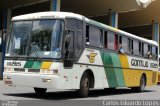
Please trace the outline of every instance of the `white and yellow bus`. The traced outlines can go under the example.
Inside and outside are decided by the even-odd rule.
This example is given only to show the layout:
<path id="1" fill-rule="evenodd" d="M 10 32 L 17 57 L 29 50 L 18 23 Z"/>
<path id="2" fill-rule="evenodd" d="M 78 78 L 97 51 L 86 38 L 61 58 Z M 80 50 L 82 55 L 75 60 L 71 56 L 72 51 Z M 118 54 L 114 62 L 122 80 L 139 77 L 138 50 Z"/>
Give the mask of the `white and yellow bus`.
<path id="1" fill-rule="evenodd" d="M 58 12 L 42 12 L 40 13 L 35 13 L 18 16 L 12 18 L 11 30 L 11 34 L 8 38 L 7 43 L 3 75 L 5 84 L 12 86 L 20 86 L 33 87 L 37 94 L 44 94 L 47 89 L 63 89 L 65 90 L 70 89 L 77 90 L 80 96 L 84 97 L 88 96 L 90 89 L 101 89 L 108 88 L 127 87 L 132 89 L 132 90 L 141 92 L 145 90 L 145 86 L 157 85 L 158 59 L 158 44 L 154 41 L 148 40 L 134 35 L 109 26 L 89 19 L 83 16 L 76 14 L 72 13 Z M 122 45 L 123 53 L 120 53 L 119 48 L 120 45 Z M 148 51 L 153 56 L 148 56 Z"/>

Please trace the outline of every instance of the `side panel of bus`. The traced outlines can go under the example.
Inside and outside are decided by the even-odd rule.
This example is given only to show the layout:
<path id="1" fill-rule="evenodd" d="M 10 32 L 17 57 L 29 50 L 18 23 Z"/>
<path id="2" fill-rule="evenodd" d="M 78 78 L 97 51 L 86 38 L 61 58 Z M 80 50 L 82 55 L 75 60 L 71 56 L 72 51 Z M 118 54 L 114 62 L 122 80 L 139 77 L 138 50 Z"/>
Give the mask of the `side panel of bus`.
<path id="1" fill-rule="evenodd" d="M 130 58 L 134 58 L 136 57 L 131 57 L 126 55 L 122 55 L 117 53 L 102 51 L 86 48 L 83 53 L 79 61 L 80 64 L 81 62 L 81 67 L 86 67 L 84 68 L 79 68 L 80 70 L 84 72 L 85 70 L 89 69 L 93 71 L 95 79 L 95 84 L 94 88 L 106 88 L 125 87 L 136 87 L 140 85 L 140 79 L 143 74 L 145 75 L 146 79 L 146 86 L 150 86 L 154 84 L 156 84 L 156 79 L 157 77 L 156 70 L 154 71 L 146 69 L 147 70 L 143 69 L 139 68 L 140 69 L 132 68 L 130 65 L 129 57 Z M 91 55 L 93 55 L 95 56 L 92 58 L 94 61 L 95 62 L 90 61 L 91 57 Z M 78 74 L 78 70 L 74 72 L 78 75 L 82 75 L 82 73 L 80 73 Z M 140 59 L 143 60 L 143 59 L 144 58 Z M 102 83 L 103 80 L 103 85 Z M 97 54 L 95 55 L 93 54 Z M 82 76 L 78 76 L 80 77 Z M 156 65 L 156 62 L 155 63 Z"/>

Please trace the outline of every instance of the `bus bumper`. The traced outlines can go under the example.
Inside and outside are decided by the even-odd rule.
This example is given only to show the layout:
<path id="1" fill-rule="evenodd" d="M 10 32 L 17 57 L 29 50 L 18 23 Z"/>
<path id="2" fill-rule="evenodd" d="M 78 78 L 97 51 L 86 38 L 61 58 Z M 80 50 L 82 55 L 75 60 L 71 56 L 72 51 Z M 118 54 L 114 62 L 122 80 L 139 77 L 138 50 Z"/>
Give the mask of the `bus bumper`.
<path id="1" fill-rule="evenodd" d="M 60 77 L 57 75 L 51 75 L 35 74 L 24 74 L 20 73 L 22 74 L 18 73 L 5 73 L 4 71 L 3 75 L 3 79 L 5 84 L 11 86 L 23 86 L 30 87 L 45 88 L 53 88 L 58 89 L 63 88 L 59 85 L 61 84 L 60 81 Z"/>

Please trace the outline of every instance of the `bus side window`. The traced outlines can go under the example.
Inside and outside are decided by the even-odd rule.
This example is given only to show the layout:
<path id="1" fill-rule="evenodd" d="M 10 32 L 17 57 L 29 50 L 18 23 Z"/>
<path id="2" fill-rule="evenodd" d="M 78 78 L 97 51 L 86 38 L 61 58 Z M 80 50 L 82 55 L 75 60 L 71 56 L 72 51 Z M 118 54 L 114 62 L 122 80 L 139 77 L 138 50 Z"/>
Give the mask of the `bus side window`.
<path id="1" fill-rule="evenodd" d="M 107 39 L 107 44 L 108 42 L 107 46 L 108 44 L 108 49 L 113 50 L 114 50 L 114 41 L 115 37 L 113 32 L 108 32 Z"/>
<path id="2" fill-rule="evenodd" d="M 119 36 L 119 42 L 117 43 L 122 44 L 122 36 Z M 118 46 L 119 46 L 119 45 L 118 44 Z"/>
<path id="3" fill-rule="evenodd" d="M 157 59 L 157 49 L 154 45 L 152 48 L 152 57 L 153 59 Z"/>
<path id="4" fill-rule="evenodd" d="M 152 46 L 148 45 L 148 51 L 151 51 L 151 47 Z"/>
<path id="5" fill-rule="evenodd" d="M 133 55 L 133 41 L 132 39 L 131 42 L 131 49 L 132 51 L 131 51 Z"/>
<path id="6" fill-rule="evenodd" d="M 82 49 L 83 44 L 82 40 L 83 42 L 83 22 L 79 20 L 70 18 L 67 18 L 66 21 L 66 26 L 69 30 L 71 33 L 71 35 L 74 35 L 74 43 L 73 41 L 74 45 L 74 57 L 75 55 L 74 60 L 77 60 L 79 56 Z M 73 31 L 70 31 L 71 30 Z"/>
<path id="7" fill-rule="evenodd" d="M 142 43 L 141 53 L 142 51 L 141 55 L 142 53 L 142 56 L 146 56 L 144 54 L 144 43 Z"/>
<path id="8" fill-rule="evenodd" d="M 134 40 L 133 43 L 133 54 L 135 55 L 139 55 L 140 54 L 139 51 L 139 44 L 137 40 Z"/>
<path id="9" fill-rule="evenodd" d="M 89 26 L 89 45 L 91 46 L 98 47 L 102 47 L 102 44 L 103 40 L 102 42 L 103 36 L 103 31 L 101 30 L 97 27 L 93 26 Z"/>
<path id="10" fill-rule="evenodd" d="M 133 53 L 133 39 L 132 41 L 129 37 L 128 40 L 128 53 L 131 54 Z"/>
<path id="11" fill-rule="evenodd" d="M 102 30 L 97 27 L 91 25 L 87 25 L 86 28 L 86 44 L 91 46 L 98 47 L 102 47 L 103 45 L 103 30 Z"/>
<path id="12" fill-rule="evenodd" d="M 139 55 L 142 56 L 142 45 L 140 41 L 139 44 Z"/>
<path id="13" fill-rule="evenodd" d="M 148 58 L 152 58 L 152 46 L 150 45 L 148 45 L 148 49 L 147 56 Z"/>
<path id="14" fill-rule="evenodd" d="M 130 53 L 129 51 L 128 44 L 128 40 L 127 42 L 128 38 L 124 36 L 122 38 L 122 47 L 124 51 L 124 53 Z"/>
<path id="15" fill-rule="evenodd" d="M 89 45 L 89 25 L 87 25 L 86 28 L 86 44 Z"/>
<path id="16" fill-rule="evenodd" d="M 107 38 L 108 34 L 107 36 L 108 32 L 106 31 L 105 30 L 104 37 L 104 48 L 106 48 L 107 50 L 108 46 L 108 41 L 107 43 L 108 39 L 107 41 L 108 37 Z"/>
<path id="17" fill-rule="evenodd" d="M 147 57 L 148 50 L 148 46 L 145 42 L 144 44 L 144 48 L 143 49 L 144 53 L 144 57 Z"/>
<path id="18" fill-rule="evenodd" d="M 115 34 L 114 45 L 114 50 L 117 51 L 118 49 L 118 36 L 119 35 Z"/>
<path id="19" fill-rule="evenodd" d="M 119 43 L 123 44 L 122 43 L 122 36 L 119 36 Z"/>

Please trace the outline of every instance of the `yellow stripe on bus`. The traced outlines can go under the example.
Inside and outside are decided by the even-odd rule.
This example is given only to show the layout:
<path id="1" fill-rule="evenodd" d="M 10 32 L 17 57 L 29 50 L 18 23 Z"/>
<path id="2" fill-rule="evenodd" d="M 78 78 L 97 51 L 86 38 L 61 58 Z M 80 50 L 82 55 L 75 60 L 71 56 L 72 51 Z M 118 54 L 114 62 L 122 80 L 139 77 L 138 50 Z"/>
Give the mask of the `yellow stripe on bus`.
<path id="1" fill-rule="evenodd" d="M 120 56 L 121 65 L 123 69 L 123 71 L 125 83 L 127 87 L 138 86 L 139 84 L 138 79 L 137 81 L 138 77 L 138 71 L 137 70 L 133 70 L 129 69 L 129 64 L 128 59 L 126 55 L 121 55 L 120 53 L 119 58 Z"/>
<path id="2" fill-rule="evenodd" d="M 53 62 L 43 62 L 41 68 L 42 69 L 49 69 L 52 63 Z"/>

